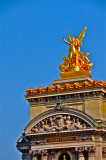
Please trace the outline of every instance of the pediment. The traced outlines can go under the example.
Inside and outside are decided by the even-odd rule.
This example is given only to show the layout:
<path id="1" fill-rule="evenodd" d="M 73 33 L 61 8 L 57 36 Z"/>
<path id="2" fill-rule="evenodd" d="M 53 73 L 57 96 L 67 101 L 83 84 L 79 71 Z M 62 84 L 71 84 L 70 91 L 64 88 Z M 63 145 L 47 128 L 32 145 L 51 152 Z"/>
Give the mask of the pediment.
<path id="1" fill-rule="evenodd" d="M 46 133 L 59 132 L 72 131 L 86 130 L 95 128 L 94 120 L 86 114 L 80 111 L 74 109 L 68 108 L 69 109 L 64 109 L 48 111 L 44 113 L 40 116 L 37 118 L 35 118 L 35 122 L 33 119 L 32 124 L 30 123 L 28 127 L 26 128 L 25 132 L 29 133 L 29 134 Z"/>
<path id="2" fill-rule="evenodd" d="M 93 127 L 88 123 L 82 119 L 74 115 L 66 114 L 58 114 L 56 115 L 55 115 L 48 117 L 44 119 L 38 123 L 31 129 L 29 133 L 38 133 L 51 132 L 64 131 L 68 130 L 66 131 L 72 130 L 87 129 L 89 129 Z"/>

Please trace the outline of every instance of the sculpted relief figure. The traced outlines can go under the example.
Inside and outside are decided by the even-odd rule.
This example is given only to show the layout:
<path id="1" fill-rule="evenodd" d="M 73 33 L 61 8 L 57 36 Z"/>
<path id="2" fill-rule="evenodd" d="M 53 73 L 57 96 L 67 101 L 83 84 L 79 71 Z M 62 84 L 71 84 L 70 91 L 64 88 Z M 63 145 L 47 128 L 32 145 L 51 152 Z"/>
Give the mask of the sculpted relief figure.
<path id="1" fill-rule="evenodd" d="M 62 115 L 60 115 L 56 117 L 57 130 L 61 130 L 64 129 L 64 120 Z"/>
<path id="2" fill-rule="evenodd" d="M 50 116 L 51 127 L 51 131 L 55 132 L 57 130 L 57 126 L 55 122 L 55 116 L 51 117 Z"/>
<path id="3" fill-rule="evenodd" d="M 73 118 L 72 121 L 70 128 L 71 130 L 75 129 L 75 118 Z"/>
<path id="4" fill-rule="evenodd" d="M 66 128 L 69 129 L 70 129 L 71 125 L 71 119 L 69 115 L 66 120 Z"/>
<path id="5" fill-rule="evenodd" d="M 67 60 L 65 55 L 64 57 L 63 55 L 63 60 L 65 61 L 63 65 L 62 62 L 60 66 L 59 67 L 61 71 L 62 69 L 62 72 L 66 72 L 70 71 L 75 70 L 75 67 L 77 71 L 80 70 L 84 70 L 88 72 L 92 72 L 90 70 L 93 65 L 93 63 L 91 63 L 91 62 L 88 58 L 88 56 L 91 54 L 88 52 L 86 52 L 86 56 L 83 56 L 83 54 L 80 50 L 82 43 L 83 38 L 84 38 L 87 27 L 86 26 L 80 35 L 77 39 L 75 37 L 71 37 L 68 31 L 67 30 L 70 42 L 66 41 L 64 38 L 63 36 L 63 38 L 64 42 L 69 45 L 70 45 L 69 50 L 69 54 Z"/>
<path id="6" fill-rule="evenodd" d="M 78 129 L 83 127 L 82 126 L 80 122 L 79 123 L 79 119 L 76 119 L 75 127 Z"/>
<path id="7" fill-rule="evenodd" d="M 63 114 L 65 115 L 57 115 L 51 116 L 46 119 L 43 120 L 37 124 L 31 129 L 30 133 L 37 133 L 52 132 L 66 130 L 83 129 L 90 128 L 90 125 L 88 124 L 83 120 L 82 120 L 79 118 L 75 116 L 67 115 Z"/>

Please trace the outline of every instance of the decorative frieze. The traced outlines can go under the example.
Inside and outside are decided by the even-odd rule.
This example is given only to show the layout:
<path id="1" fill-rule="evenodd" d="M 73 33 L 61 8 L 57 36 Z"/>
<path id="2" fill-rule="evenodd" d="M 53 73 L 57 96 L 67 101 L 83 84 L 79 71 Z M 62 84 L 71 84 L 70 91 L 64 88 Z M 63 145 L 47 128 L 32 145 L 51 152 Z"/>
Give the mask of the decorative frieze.
<path id="1" fill-rule="evenodd" d="M 51 116 L 45 119 L 44 119 L 38 123 L 33 127 L 29 133 L 37 133 L 52 132 L 59 131 L 68 130 L 72 130 L 87 129 L 92 128 L 89 124 L 82 119 L 73 115 L 63 114 L 65 115 L 57 115 Z M 57 108 L 62 105 L 58 104 L 57 107 Z"/>
<path id="2" fill-rule="evenodd" d="M 40 137 L 36 139 L 31 140 L 31 143 L 30 143 L 32 146 L 35 145 L 41 144 L 39 145 L 43 144 L 56 142 L 71 141 L 78 141 L 76 142 L 82 141 L 80 142 L 87 141 L 91 141 L 95 140 L 94 136 L 92 135 L 84 135 L 80 136 L 81 135 L 77 136 L 64 136 L 66 137 L 62 136 L 57 136 L 54 138 L 49 138 L 45 137 L 47 138 L 42 138 Z"/>
<path id="3" fill-rule="evenodd" d="M 31 140 L 31 145 L 44 144 L 46 143 L 46 139 L 40 139 L 42 138 L 39 139 Z"/>

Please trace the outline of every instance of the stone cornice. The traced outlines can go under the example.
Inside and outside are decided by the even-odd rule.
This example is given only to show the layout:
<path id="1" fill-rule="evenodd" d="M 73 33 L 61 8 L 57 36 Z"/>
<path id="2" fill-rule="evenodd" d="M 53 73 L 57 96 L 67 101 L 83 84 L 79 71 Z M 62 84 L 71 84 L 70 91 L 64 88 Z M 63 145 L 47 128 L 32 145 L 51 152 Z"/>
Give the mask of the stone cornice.
<path id="1" fill-rule="evenodd" d="M 24 135 L 26 139 L 27 138 L 28 139 L 33 138 L 44 137 L 42 138 L 47 137 L 45 138 L 49 137 L 64 136 L 79 136 L 88 134 L 89 135 L 105 135 L 106 134 L 106 130 L 102 129 L 103 130 L 97 129 L 87 129 L 83 130 L 79 130 L 67 131 L 55 132 L 41 133 L 28 133 Z"/>

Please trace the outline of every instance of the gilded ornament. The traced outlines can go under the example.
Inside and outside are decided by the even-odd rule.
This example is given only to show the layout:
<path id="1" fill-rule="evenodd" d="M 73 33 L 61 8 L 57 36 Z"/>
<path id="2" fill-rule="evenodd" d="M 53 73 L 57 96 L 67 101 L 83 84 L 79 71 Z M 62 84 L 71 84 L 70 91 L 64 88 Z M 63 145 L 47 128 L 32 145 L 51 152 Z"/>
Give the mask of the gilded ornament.
<path id="1" fill-rule="evenodd" d="M 78 89 L 94 88 L 95 87 L 96 88 L 101 87 L 106 88 L 106 82 L 104 81 L 99 82 L 96 80 L 95 80 L 91 83 L 90 83 L 86 81 L 85 81 L 81 84 L 80 84 L 77 82 L 76 82 L 72 85 L 71 85 L 67 83 L 63 86 L 57 85 L 55 87 L 47 86 L 47 88 L 45 88 L 39 87 L 39 88 L 35 90 L 32 88 L 30 88 L 27 92 L 26 90 L 26 95 L 29 95 L 27 96 L 32 95 L 41 94 L 48 93 L 59 92 L 64 91 L 68 91 Z"/>
<path id="2" fill-rule="evenodd" d="M 75 37 L 71 37 L 68 31 L 67 30 L 70 42 L 66 41 L 63 36 L 63 38 L 64 42 L 69 45 L 70 45 L 69 50 L 69 54 L 67 59 L 66 56 L 62 56 L 63 60 L 65 61 L 63 65 L 62 62 L 59 67 L 62 72 L 60 75 L 61 75 L 62 79 L 76 78 L 83 77 L 90 77 L 92 76 L 88 73 L 92 73 L 91 72 L 90 70 L 93 65 L 93 64 L 88 58 L 90 54 L 89 52 L 86 52 L 86 56 L 83 56 L 83 54 L 80 50 L 82 43 L 83 38 L 84 38 L 87 27 L 86 26 L 80 35 L 77 39 Z"/>

